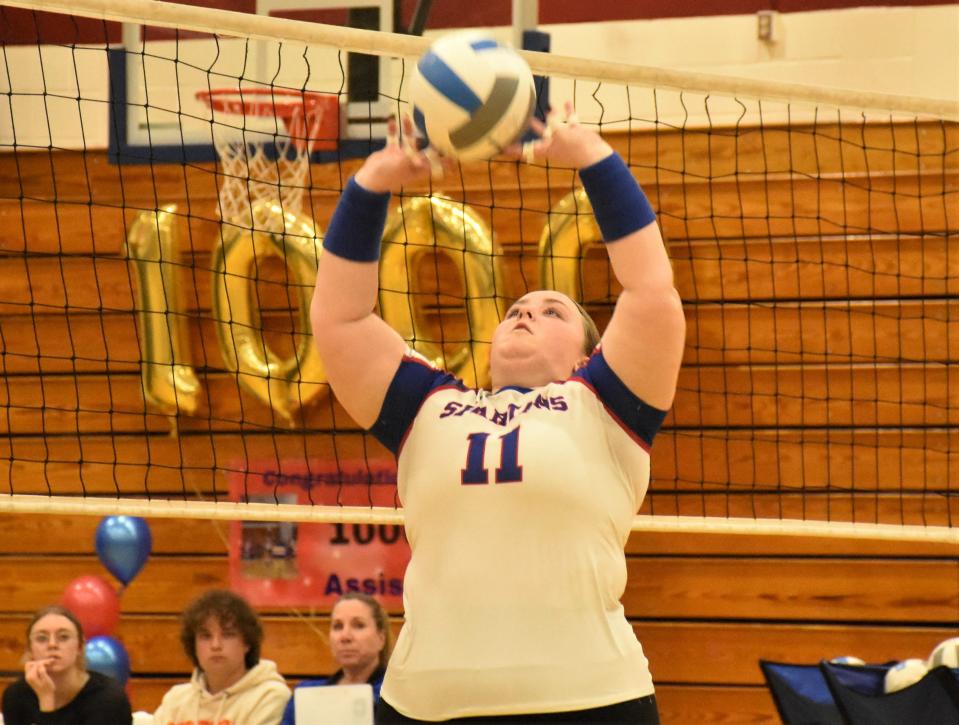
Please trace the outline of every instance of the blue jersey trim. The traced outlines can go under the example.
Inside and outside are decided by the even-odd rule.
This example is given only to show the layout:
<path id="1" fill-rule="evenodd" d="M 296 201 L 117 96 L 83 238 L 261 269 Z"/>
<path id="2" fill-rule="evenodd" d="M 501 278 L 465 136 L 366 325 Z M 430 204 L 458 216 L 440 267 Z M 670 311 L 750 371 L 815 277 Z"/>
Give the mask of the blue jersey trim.
<path id="1" fill-rule="evenodd" d="M 386 394 L 379 416 L 370 431 L 377 440 L 397 456 L 406 436 L 425 398 L 437 389 L 452 387 L 465 391 L 467 389 L 458 378 L 444 371 L 436 369 L 416 358 L 406 356 L 401 362 Z"/>
<path id="2" fill-rule="evenodd" d="M 585 366 L 576 371 L 572 377 L 583 382 L 596 393 L 600 400 L 622 425 L 630 432 L 637 436 L 650 447 L 668 412 L 658 409 L 646 403 L 631 391 L 609 366 L 600 349 L 593 354 Z"/>

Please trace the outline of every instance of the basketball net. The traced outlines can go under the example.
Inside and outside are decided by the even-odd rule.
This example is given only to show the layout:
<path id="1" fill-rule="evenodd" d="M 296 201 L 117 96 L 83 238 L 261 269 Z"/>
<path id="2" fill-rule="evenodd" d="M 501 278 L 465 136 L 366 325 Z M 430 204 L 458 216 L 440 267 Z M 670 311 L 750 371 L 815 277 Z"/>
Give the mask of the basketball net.
<path id="1" fill-rule="evenodd" d="M 325 113 L 338 114 L 338 100 L 335 96 L 281 89 L 223 89 L 198 92 L 197 97 L 211 106 L 213 117 L 213 141 L 220 163 L 219 215 L 221 222 L 269 232 L 283 233 L 283 220 L 275 215 L 254 221 L 251 209 L 258 202 L 277 203 L 286 214 L 301 211 L 310 173 L 310 154 L 317 148 L 335 148 L 335 139 L 320 139 Z M 273 129 L 262 130 L 263 120 L 248 125 L 248 119 L 272 118 L 276 122 Z M 240 125 L 233 119 L 217 122 L 218 116 L 242 116 Z"/>

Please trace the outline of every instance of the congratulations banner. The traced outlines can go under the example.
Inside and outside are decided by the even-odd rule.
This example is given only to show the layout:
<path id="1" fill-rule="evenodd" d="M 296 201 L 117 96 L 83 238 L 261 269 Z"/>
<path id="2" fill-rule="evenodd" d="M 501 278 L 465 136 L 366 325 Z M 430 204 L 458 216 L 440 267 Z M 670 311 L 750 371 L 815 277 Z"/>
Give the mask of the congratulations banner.
<path id="1" fill-rule="evenodd" d="M 345 592 L 358 591 L 375 596 L 389 609 L 402 609 L 403 576 L 410 557 L 410 550 L 401 525 L 292 523 L 287 522 L 235 521 L 230 523 L 229 559 L 231 588 L 257 606 L 282 607 L 331 607 Z M 397 505 L 395 465 L 386 461 L 305 461 L 300 464 L 283 463 L 281 472 L 275 464 L 249 467 L 245 473 L 234 468 L 229 480 L 231 500 L 264 503 L 393 507 Z"/>

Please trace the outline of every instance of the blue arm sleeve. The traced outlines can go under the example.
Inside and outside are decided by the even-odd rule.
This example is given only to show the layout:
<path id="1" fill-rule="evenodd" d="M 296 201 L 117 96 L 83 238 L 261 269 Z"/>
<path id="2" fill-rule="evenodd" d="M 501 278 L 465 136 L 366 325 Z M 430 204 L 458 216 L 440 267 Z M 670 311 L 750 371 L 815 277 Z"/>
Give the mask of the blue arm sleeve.
<path id="1" fill-rule="evenodd" d="M 573 377 L 579 378 L 594 390 L 603 404 L 627 430 L 640 437 L 650 447 L 665 418 L 667 411 L 660 410 L 646 403 L 632 392 L 615 373 L 605 360 L 600 349 L 589 360 L 585 366 L 576 371 Z"/>

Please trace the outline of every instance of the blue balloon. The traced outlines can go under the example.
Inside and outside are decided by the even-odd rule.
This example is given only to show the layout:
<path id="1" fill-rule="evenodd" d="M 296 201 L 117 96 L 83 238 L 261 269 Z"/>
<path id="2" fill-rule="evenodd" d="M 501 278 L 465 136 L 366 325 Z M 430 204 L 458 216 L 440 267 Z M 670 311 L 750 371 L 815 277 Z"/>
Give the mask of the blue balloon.
<path id="1" fill-rule="evenodd" d="M 130 665 L 128 655 L 123 645 L 115 639 L 109 636 L 96 636 L 87 641 L 85 647 L 85 658 L 88 669 L 113 678 L 119 682 L 124 687 L 130 675 Z"/>
<path id="2" fill-rule="evenodd" d="M 152 548 L 152 536 L 146 520 L 140 517 L 124 516 L 108 516 L 101 520 L 96 532 L 95 543 L 97 553 L 100 560 L 107 569 L 125 586 L 138 574 L 148 559 Z"/>

